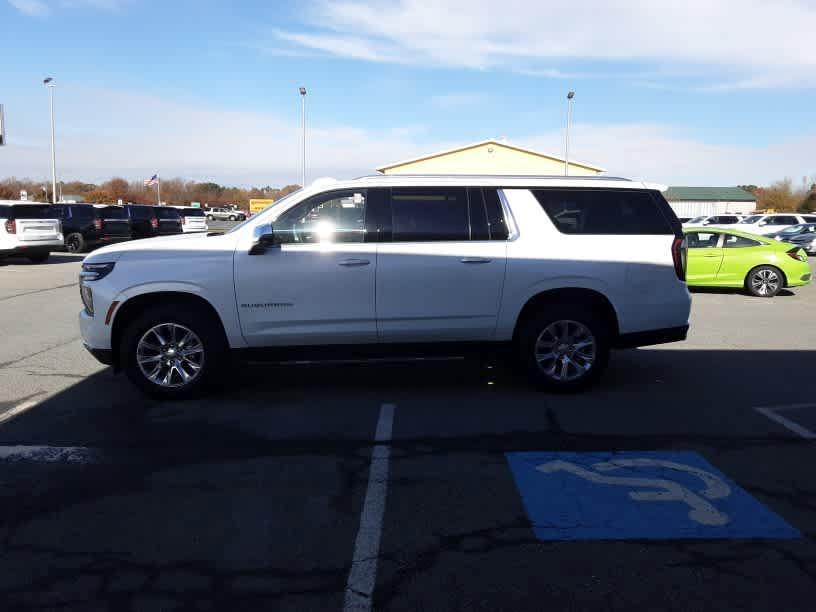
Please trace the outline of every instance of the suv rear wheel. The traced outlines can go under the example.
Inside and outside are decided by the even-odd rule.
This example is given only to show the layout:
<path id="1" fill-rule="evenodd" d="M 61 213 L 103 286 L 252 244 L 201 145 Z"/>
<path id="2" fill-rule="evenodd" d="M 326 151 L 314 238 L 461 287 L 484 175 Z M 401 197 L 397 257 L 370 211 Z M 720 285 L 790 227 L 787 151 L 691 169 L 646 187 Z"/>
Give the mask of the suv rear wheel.
<path id="1" fill-rule="evenodd" d="M 65 244 L 66 250 L 70 253 L 82 253 L 85 249 L 86 246 L 84 238 L 81 233 L 70 233 L 65 239 Z"/>
<path id="2" fill-rule="evenodd" d="M 210 316 L 198 311 L 185 311 L 183 307 L 165 306 L 145 311 L 126 327 L 122 338 L 120 359 L 128 378 L 137 386 L 151 396 L 161 399 L 182 399 L 198 395 L 214 381 L 214 374 L 222 365 L 227 349 L 225 340 L 220 332 L 220 323 L 212 321 Z"/>
<path id="3" fill-rule="evenodd" d="M 518 338 L 518 344 L 522 359 L 533 382 L 544 389 L 559 392 L 570 392 L 584 389 L 597 381 L 608 364 L 611 331 L 606 323 L 592 309 L 578 305 L 557 305 L 530 316 L 522 325 Z"/>

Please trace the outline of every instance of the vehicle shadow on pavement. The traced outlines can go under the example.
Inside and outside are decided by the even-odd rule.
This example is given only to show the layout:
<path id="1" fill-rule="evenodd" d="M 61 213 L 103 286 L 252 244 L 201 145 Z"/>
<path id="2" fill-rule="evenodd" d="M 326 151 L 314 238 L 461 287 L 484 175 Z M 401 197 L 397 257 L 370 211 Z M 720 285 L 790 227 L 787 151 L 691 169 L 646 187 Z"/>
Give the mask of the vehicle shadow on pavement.
<path id="1" fill-rule="evenodd" d="M 51 265 L 77 263 L 83 260 L 86 254 L 74 254 L 62 252 L 52 252 L 46 262 L 34 264 L 26 258 L 22 256 L 12 256 L 0 257 L 0 266 L 7 265 L 24 265 L 46 267 Z"/>
<path id="2" fill-rule="evenodd" d="M 744 289 L 713 287 L 689 287 L 689 291 L 693 294 L 709 294 L 724 295 L 735 294 L 758 300 L 771 299 L 775 298 L 764 298 L 752 296 L 749 292 Z M 781 289 L 775 297 L 791 297 L 796 295 L 795 292 L 789 289 Z"/>

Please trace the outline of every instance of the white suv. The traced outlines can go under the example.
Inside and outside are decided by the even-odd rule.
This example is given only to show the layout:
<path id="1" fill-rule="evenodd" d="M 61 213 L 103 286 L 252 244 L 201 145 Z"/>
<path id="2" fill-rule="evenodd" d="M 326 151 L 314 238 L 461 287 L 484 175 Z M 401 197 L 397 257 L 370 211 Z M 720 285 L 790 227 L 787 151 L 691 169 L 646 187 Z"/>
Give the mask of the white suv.
<path id="1" fill-rule="evenodd" d="M 48 259 L 51 251 L 63 250 L 64 244 L 61 222 L 56 211 L 52 210 L 49 204 L 4 200 L 0 200 L 0 257 L 7 255 L 16 255 L 28 258 L 33 263 L 43 263 Z"/>
<path id="2" fill-rule="evenodd" d="M 765 235 L 779 232 L 789 227 L 800 224 L 816 222 L 816 215 L 811 215 L 807 214 L 803 215 L 790 213 L 777 213 L 779 214 L 756 215 L 752 215 L 744 219 L 732 228 L 742 231 L 755 234 Z"/>
<path id="3" fill-rule="evenodd" d="M 215 379 L 229 352 L 291 359 L 331 355 L 456 354 L 473 347 L 509 347 L 537 383 L 552 390 L 574 390 L 595 382 L 605 368 L 610 349 L 685 340 L 691 301 L 685 282 L 685 248 L 680 224 L 660 192 L 642 183 L 608 178 L 377 176 L 345 181 L 320 182 L 292 194 L 222 236 L 185 235 L 114 245 L 97 250 L 85 259 L 79 283 L 85 308 L 78 317 L 85 345 L 101 361 L 124 371 L 135 384 L 152 395 L 169 398 L 194 395 Z"/>

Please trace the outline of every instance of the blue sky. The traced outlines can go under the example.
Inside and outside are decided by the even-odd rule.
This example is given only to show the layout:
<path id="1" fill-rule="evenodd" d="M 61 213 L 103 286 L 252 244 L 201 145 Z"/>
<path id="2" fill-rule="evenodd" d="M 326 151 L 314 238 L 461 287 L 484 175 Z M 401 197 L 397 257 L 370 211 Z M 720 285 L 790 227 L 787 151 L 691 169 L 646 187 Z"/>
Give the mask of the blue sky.
<path id="1" fill-rule="evenodd" d="M 46 75 L 56 77 L 58 168 L 61 179 L 101 180 L 115 174 L 133 178 L 154 173 L 235 184 L 286 184 L 299 179 L 299 85 L 308 86 L 309 177 L 367 174 L 380 164 L 487 138 L 506 137 L 510 142 L 561 154 L 567 90 L 576 90 L 572 149 L 576 157 L 608 168 L 611 172 L 672 184 L 766 183 L 785 176 L 816 175 L 816 46 L 811 43 L 816 26 L 816 2 L 806 0 L 769 3 L 758 0 L 689 0 L 685 2 L 578 2 L 455 0 L 383 2 L 368 0 L 277 2 L 198 0 L 0 0 L 1 49 L 0 102 L 5 105 L 9 144 L 0 150 L 0 176 L 46 177 L 50 171 L 47 96 L 41 82 Z"/>

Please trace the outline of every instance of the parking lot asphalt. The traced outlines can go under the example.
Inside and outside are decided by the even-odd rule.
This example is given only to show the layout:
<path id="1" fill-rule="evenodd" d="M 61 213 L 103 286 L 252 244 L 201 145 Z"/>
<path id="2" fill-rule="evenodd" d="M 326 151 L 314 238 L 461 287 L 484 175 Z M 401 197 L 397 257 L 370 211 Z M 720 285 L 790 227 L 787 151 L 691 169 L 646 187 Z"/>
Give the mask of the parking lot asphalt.
<path id="1" fill-rule="evenodd" d="M 618 352 L 600 386 L 582 395 L 560 396 L 538 393 L 502 364 L 455 360 L 395 364 L 243 365 L 213 398 L 179 403 L 149 401 L 83 351 L 77 328 L 79 256 L 54 255 L 50 264 L 36 266 L 12 259 L 0 263 L 0 566 L 0 610 L 425 610 L 660 609 L 683 610 L 763 609 L 811 610 L 816 596 L 816 451 L 806 433 L 816 431 L 816 406 L 811 383 L 816 367 L 815 287 L 805 287 L 766 301 L 727 291 L 695 291 L 690 338 L 686 343 Z M 598 457 L 621 461 L 634 456 L 638 462 L 677 459 L 718 473 L 727 492 L 705 498 L 729 524 L 715 525 L 686 511 L 705 495 L 670 498 L 665 478 L 619 487 L 607 476 Z M 532 475 L 522 478 L 509 463 L 531 457 Z M 725 505 L 740 489 L 753 504 Z M 635 488 L 647 499 L 651 486 L 664 497 L 636 503 Z M 589 474 L 606 488 L 580 484 L 579 473 Z M 545 475 L 542 464 L 574 472 Z M 559 494 L 541 502 L 541 491 L 554 486 Z"/>

